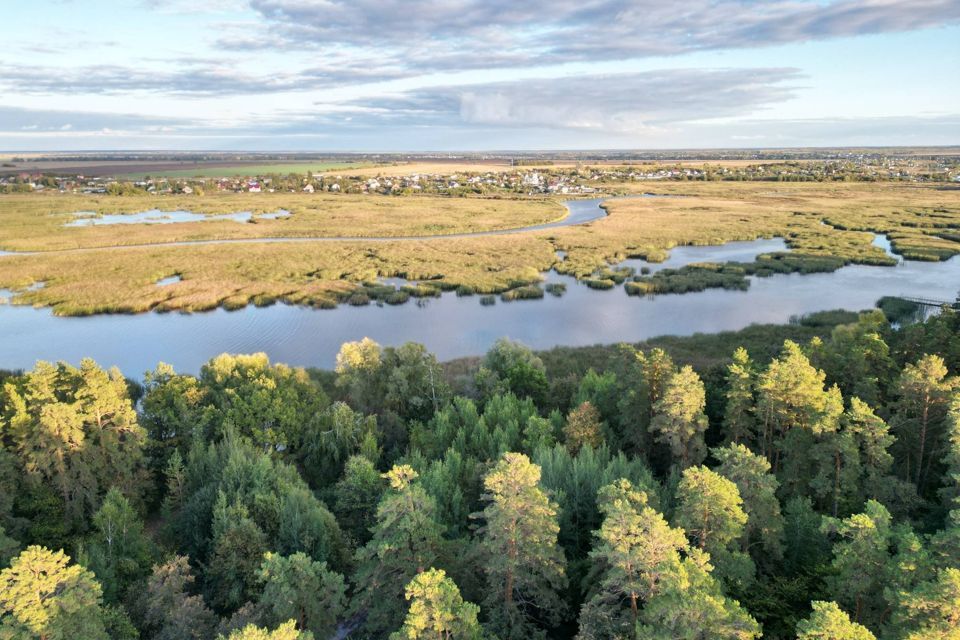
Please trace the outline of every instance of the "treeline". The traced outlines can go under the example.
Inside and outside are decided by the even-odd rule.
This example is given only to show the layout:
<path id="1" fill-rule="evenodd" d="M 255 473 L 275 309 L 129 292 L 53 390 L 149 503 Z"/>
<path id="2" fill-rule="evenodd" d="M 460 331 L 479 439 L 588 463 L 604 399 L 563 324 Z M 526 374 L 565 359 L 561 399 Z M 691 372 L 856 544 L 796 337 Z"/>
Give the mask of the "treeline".
<path id="1" fill-rule="evenodd" d="M 737 348 L 724 363 L 694 368 L 663 349 L 622 346 L 592 356 L 603 367 L 585 370 L 568 354 L 547 361 L 519 344 L 500 340 L 473 369 L 453 375 L 419 344 L 384 348 L 369 340 L 342 345 L 335 372 L 308 371 L 270 363 L 264 355 L 218 356 L 193 377 L 161 364 L 137 384 L 88 360 L 79 365 L 39 363 L 31 372 L 3 376 L 0 405 L 0 638 L 83 639 L 510 638 L 910 639 L 955 639 L 960 620 L 960 316 L 947 310 L 925 322 L 894 331 L 880 312 L 869 312 L 802 343 L 786 340 L 772 358 Z"/>

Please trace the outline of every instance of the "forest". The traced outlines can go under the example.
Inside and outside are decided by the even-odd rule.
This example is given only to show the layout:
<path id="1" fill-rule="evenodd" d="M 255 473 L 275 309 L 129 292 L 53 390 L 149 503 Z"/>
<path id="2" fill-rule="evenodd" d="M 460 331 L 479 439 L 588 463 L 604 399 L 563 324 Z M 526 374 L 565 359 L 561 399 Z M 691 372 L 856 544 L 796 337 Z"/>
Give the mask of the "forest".
<path id="1" fill-rule="evenodd" d="M 334 371 L 306 370 L 270 362 L 264 354 L 217 356 L 191 376 L 162 363 L 138 381 L 86 359 L 78 365 L 38 362 L 32 371 L 0 373 L 0 640 L 57 640 L 522 639 L 643 639 L 956 640 L 960 629 L 960 314 L 947 309 L 925 321 L 896 328 L 879 310 L 850 315 L 817 331 L 788 326 L 765 333 L 724 334 L 722 358 L 702 358 L 704 336 L 664 344 L 538 353 L 504 338 L 476 361 L 445 366 L 418 343 L 386 348 L 368 339 L 342 345 Z"/>

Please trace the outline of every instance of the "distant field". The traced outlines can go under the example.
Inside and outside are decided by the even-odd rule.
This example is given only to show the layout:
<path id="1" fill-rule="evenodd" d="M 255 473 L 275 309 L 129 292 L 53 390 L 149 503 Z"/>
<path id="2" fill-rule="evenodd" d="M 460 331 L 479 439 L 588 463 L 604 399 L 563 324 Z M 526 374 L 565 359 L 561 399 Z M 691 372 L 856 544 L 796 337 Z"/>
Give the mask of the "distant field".
<path id="1" fill-rule="evenodd" d="M 364 163 L 328 162 L 311 162 L 306 163 L 288 163 L 237 165 L 223 166 L 198 165 L 194 167 L 155 171 L 143 171 L 123 174 L 118 177 L 129 179 L 142 178 L 146 176 L 169 178 L 220 178 L 270 174 L 317 173 L 353 169 L 359 169 L 372 166 Z"/>

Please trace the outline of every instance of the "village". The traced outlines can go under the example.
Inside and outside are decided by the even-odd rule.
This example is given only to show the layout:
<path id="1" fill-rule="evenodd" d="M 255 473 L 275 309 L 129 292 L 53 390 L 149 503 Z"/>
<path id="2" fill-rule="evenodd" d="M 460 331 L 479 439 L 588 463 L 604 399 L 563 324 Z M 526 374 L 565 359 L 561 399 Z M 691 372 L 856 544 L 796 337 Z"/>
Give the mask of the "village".
<path id="1" fill-rule="evenodd" d="M 516 163 L 495 171 L 471 171 L 469 162 L 451 164 L 449 172 L 406 173 L 393 170 L 403 164 L 384 165 L 377 175 L 324 171 L 239 175 L 228 177 L 183 177 L 105 175 L 63 174 L 33 171 L 0 174 L 0 193 L 47 191 L 67 193 L 120 195 L 140 193 L 201 195 L 208 192 L 261 193 L 337 193 L 391 195 L 432 195 L 455 196 L 507 194 L 516 195 L 579 195 L 603 192 L 608 185 L 634 181 L 772 181 L 776 182 L 891 181 L 926 183 L 960 183 L 960 157 L 947 155 L 926 159 L 867 154 L 813 161 L 787 160 L 776 162 L 736 163 L 725 161 L 694 163 L 689 162 L 591 165 L 580 162 L 557 166 Z"/>

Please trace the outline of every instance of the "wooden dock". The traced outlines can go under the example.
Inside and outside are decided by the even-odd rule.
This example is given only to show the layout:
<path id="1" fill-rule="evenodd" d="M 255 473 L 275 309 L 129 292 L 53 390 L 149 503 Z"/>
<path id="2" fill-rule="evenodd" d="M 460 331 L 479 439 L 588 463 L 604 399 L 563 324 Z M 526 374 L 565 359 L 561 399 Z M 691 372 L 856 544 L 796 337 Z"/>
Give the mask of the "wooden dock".
<path id="1" fill-rule="evenodd" d="M 941 300 L 926 298 L 903 295 L 898 296 L 898 298 L 911 303 L 927 307 L 941 308 L 944 306 L 950 307 L 956 309 L 960 309 L 960 296 L 954 301 Z"/>

